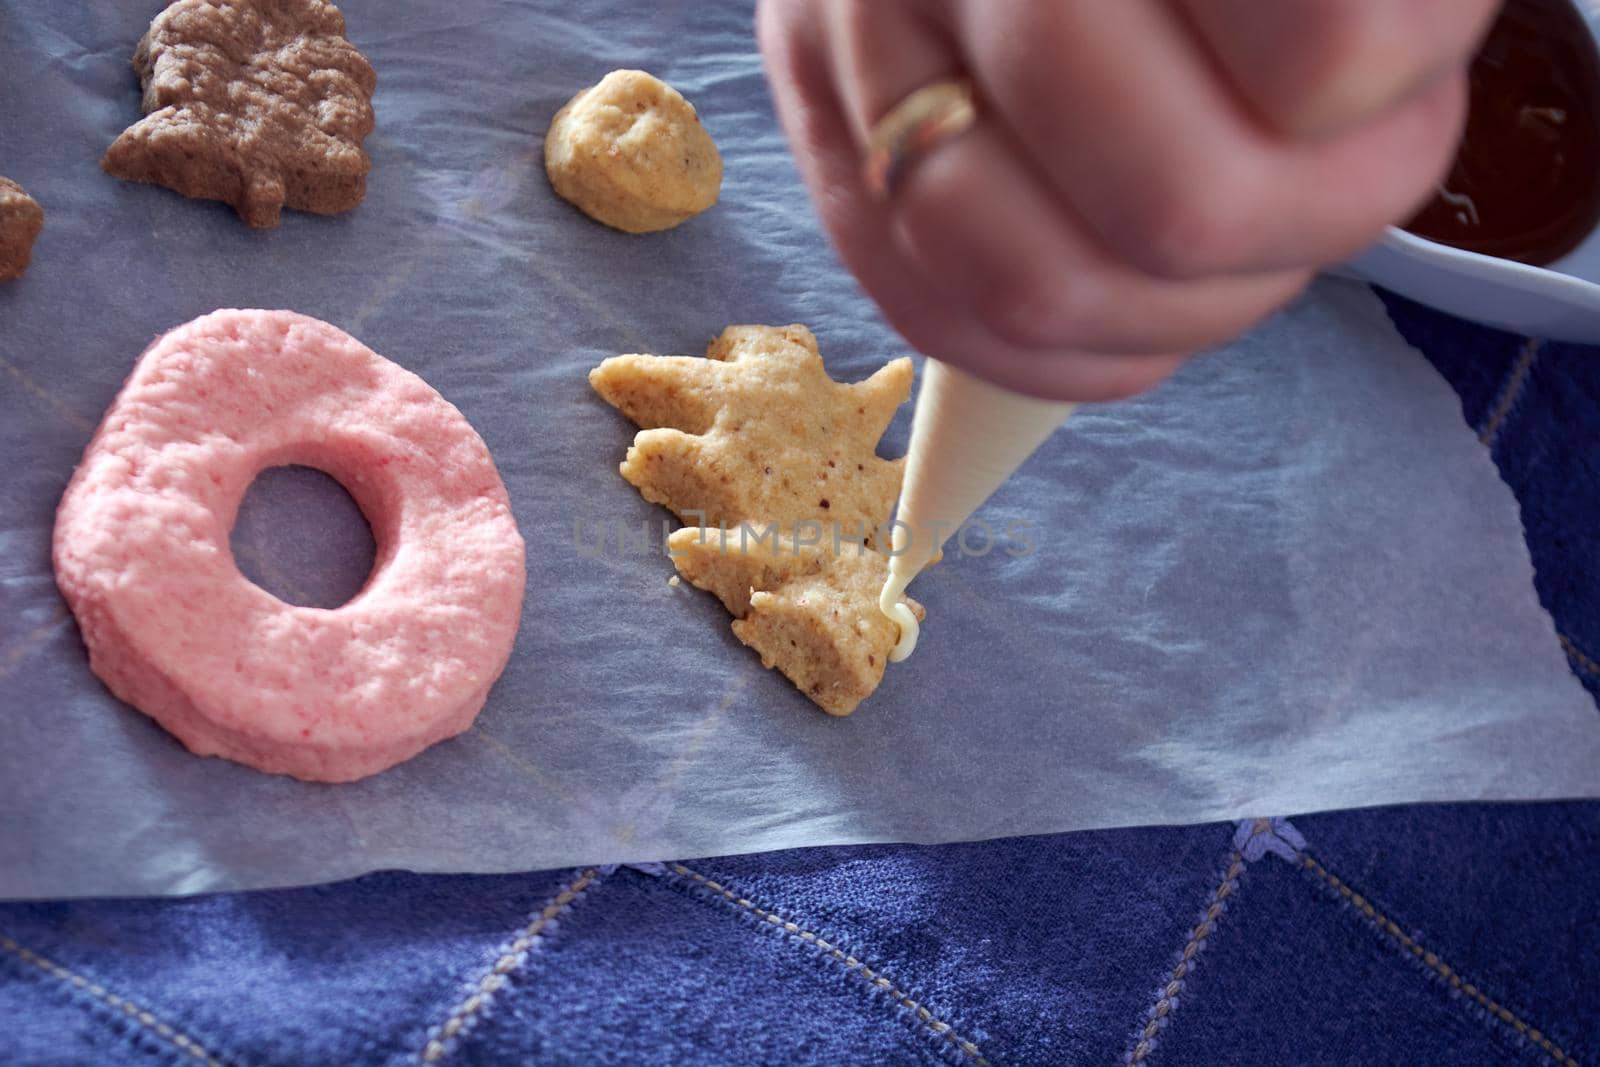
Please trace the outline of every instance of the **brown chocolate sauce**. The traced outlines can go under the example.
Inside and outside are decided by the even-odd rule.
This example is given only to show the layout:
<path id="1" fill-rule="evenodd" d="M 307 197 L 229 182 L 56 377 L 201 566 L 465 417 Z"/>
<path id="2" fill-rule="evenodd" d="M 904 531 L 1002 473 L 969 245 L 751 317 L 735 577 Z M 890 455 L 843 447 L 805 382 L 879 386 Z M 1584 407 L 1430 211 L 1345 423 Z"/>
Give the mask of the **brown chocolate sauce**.
<path id="1" fill-rule="evenodd" d="M 1600 58 L 1594 40 L 1571 0 L 1508 0 L 1471 68 L 1469 116 L 1455 163 L 1434 199 L 1404 226 L 1410 232 L 1447 245 L 1537 265 L 1547 264 L 1570 251 L 1600 223 Z"/>

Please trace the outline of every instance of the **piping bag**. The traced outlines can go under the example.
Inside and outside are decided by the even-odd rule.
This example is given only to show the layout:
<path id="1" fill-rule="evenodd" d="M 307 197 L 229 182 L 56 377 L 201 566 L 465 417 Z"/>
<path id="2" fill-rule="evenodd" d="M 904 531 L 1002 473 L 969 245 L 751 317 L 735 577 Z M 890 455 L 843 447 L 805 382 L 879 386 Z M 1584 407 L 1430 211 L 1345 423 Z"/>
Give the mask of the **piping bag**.
<path id="1" fill-rule="evenodd" d="M 920 628 L 914 614 L 900 599 L 910 581 L 939 555 L 943 544 L 1068 417 L 1076 405 L 1030 397 L 1001 388 L 930 358 L 925 363 L 923 382 L 915 405 L 902 490 L 891 530 L 889 574 L 879 598 L 879 609 L 898 626 L 899 637 L 889 659 L 898 663 L 913 652 Z"/>

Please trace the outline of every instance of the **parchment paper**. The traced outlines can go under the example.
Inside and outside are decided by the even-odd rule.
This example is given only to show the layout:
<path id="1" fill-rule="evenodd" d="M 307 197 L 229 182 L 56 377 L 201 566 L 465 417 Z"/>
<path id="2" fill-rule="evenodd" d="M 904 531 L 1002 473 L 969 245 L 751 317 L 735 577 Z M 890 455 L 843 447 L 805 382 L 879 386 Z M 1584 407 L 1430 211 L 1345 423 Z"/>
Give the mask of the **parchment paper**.
<path id="1" fill-rule="evenodd" d="M 1025 522 L 1032 554 L 951 558 L 913 588 L 931 612 L 919 650 L 852 719 L 828 719 L 736 642 L 712 597 L 668 584 L 669 562 L 637 548 L 639 525 L 665 519 L 615 473 L 633 429 L 587 389 L 586 369 L 617 351 L 696 353 L 728 322 L 810 323 L 837 378 L 857 379 L 903 350 L 826 248 L 775 125 L 743 5 L 720 3 L 345 3 L 351 35 L 380 71 L 370 193 L 359 210 L 333 219 L 286 213 L 280 230 L 249 232 L 228 208 L 106 178 L 97 157 L 139 110 L 128 56 L 157 4 L 0 3 L 0 170 L 25 183 L 49 213 L 30 273 L 0 296 L 0 897 L 167 893 L 304 883 L 380 868 L 485 872 L 886 839 L 931 842 L 1115 825 L 1194 821 L 1408 801 L 1600 794 L 1600 716 L 1569 674 L 1534 592 L 1513 498 L 1460 418 L 1451 390 L 1399 339 L 1366 289 L 1331 281 L 1273 322 L 1144 399 L 1078 414 L 982 513 L 996 531 Z M 139 352 L 157 333 L 219 306 L 289 307 L 330 320 L 430 381 L 479 428 L 500 465 L 530 549 L 529 596 L 515 655 L 473 731 L 373 780 L 344 787 L 309 785 L 194 756 L 101 688 L 54 587 L 47 553 L 55 505 L 88 436 Z M 728 164 L 721 204 L 675 232 L 640 239 L 604 230 L 552 196 L 539 163 L 546 120 L 573 91 L 624 65 L 653 69 L 697 103 Z M 262 479 L 235 538 L 242 567 L 272 588 L 336 598 L 360 583 L 370 543 L 337 487 L 293 473 Z M 630 528 L 632 552 L 580 553 L 577 522 Z M 885 440 L 889 454 L 904 446 L 908 409 Z"/>

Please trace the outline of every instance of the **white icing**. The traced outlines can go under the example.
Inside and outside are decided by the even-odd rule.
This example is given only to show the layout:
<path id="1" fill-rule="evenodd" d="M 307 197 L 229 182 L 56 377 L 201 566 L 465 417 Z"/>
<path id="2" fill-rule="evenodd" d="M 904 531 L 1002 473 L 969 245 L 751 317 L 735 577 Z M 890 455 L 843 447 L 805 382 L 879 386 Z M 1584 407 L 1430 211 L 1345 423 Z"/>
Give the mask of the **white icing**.
<path id="1" fill-rule="evenodd" d="M 891 662 L 901 662 L 914 651 L 920 632 L 919 622 L 910 607 L 900 599 L 914 574 L 898 572 L 891 561 L 890 572 L 880 593 L 879 608 L 898 628 L 898 639 L 888 657 Z"/>

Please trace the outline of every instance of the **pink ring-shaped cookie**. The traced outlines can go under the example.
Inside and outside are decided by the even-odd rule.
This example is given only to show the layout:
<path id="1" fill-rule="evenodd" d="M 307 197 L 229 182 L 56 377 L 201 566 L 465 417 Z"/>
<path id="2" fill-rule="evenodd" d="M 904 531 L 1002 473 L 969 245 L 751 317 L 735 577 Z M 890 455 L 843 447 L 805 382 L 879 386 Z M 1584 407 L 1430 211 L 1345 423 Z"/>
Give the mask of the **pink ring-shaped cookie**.
<path id="1" fill-rule="evenodd" d="M 221 310 L 167 332 L 145 351 L 90 442 L 57 511 L 53 550 L 56 579 L 80 626 L 93 669 L 114 694 L 148 714 L 199 755 L 219 755 L 266 771 L 319 781 L 349 781 L 382 771 L 469 727 L 509 657 L 519 622 L 525 582 L 525 550 L 502 482 L 485 444 L 459 411 L 423 381 L 327 323 L 285 311 Z M 301 463 L 328 472 L 348 489 L 371 524 L 378 551 L 372 573 L 356 598 L 333 610 L 288 605 L 250 582 L 236 567 L 228 539 L 242 496 L 262 468 Z"/>

